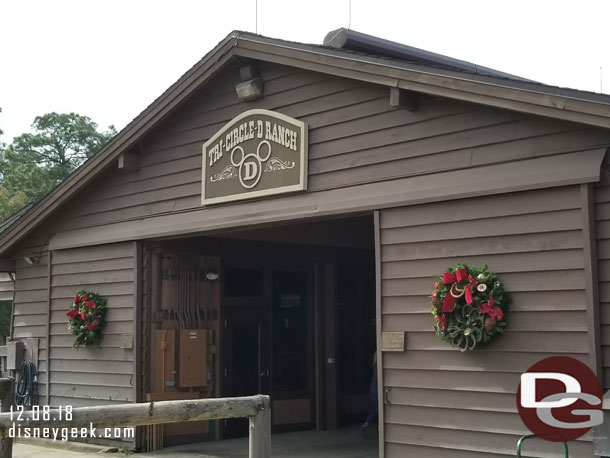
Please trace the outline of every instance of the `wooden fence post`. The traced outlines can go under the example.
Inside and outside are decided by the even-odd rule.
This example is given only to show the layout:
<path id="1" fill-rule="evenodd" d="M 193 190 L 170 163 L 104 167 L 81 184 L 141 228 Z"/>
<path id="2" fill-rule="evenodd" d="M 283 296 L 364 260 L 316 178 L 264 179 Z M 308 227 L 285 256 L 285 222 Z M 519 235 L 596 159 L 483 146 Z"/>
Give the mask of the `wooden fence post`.
<path id="1" fill-rule="evenodd" d="M 269 396 L 259 395 L 233 398 L 215 398 L 168 401 L 102 406 L 80 407 L 72 409 L 70 416 L 58 409 L 50 409 L 49 414 L 53 419 L 53 428 L 68 428 L 87 427 L 91 428 L 106 427 L 134 426 L 193 421 L 232 418 L 250 418 L 249 458 L 271 458 L 271 417 Z M 14 397 L 14 379 L 0 379 L 0 395 L 2 399 L 2 413 L 0 413 L 0 458 L 12 458 L 12 439 L 8 437 L 8 432 L 13 424 L 13 413 L 9 411 Z M 32 411 L 25 411 L 23 420 L 19 424 L 21 428 L 28 428 L 45 426 L 45 420 L 34 416 Z"/>
<path id="2" fill-rule="evenodd" d="M 2 412 L 8 412 L 13 404 L 15 385 L 13 378 L 0 378 L 0 387 L 1 409 Z M 12 458 L 13 443 L 13 439 L 8 436 L 8 428 L 4 427 L 0 429 L 0 458 Z"/>
<path id="3" fill-rule="evenodd" d="M 255 417 L 249 417 L 249 458 L 270 458 L 271 454 L 271 420 L 270 397 L 266 395 L 261 395 L 260 397 L 263 402 L 263 409 L 258 412 Z"/>

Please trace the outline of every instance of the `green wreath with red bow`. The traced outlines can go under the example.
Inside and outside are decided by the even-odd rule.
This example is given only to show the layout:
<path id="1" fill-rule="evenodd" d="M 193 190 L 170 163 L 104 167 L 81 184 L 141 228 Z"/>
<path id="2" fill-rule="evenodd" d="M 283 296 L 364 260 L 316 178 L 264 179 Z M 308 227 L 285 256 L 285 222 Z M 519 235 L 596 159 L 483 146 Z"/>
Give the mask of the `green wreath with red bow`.
<path id="1" fill-rule="evenodd" d="M 505 314 L 509 302 L 509 298 L 502 284 L 498 281 L 495 273 L 488 271 L 486 265 L 479 268 L 459 263 L 456 268 L 448 268 L 436 282 L 432 296 L 432 307 L 431 312 L 434 317 L 434 329 L 441 338 L 463 352 L 473 350 L 489 343 L 499 335 L 503 333 L 506 325 Z"/>
<path id="2" fill-rule="evenodd" d="M 91 291 L 80 290 L 75 296 L 70 309 L 67 313 L 68 319 L 68 327 L 75 337 L 74 347 L 87 346 L 100 343 L 101 338 L 101 332 L 104 328 L 106 324 L 105 317 L 107 309 L 107 298 Z"/>

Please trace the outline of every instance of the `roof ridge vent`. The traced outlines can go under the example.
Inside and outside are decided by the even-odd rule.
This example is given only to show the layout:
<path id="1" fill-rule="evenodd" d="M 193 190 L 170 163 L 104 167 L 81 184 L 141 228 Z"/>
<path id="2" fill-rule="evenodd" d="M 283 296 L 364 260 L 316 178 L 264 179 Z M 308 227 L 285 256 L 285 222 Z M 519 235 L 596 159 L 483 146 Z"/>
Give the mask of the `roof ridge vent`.
<path id="1" fill-rule="evenodd" d="M 340 28 L 327 33 L 322 45 L 330 47 L 384 57 L 394 58 L 400 60 L 470 73 L 521 81 L 534 82 L 524 78 L 443 55 L 384 39 L 345 28 Z"/>

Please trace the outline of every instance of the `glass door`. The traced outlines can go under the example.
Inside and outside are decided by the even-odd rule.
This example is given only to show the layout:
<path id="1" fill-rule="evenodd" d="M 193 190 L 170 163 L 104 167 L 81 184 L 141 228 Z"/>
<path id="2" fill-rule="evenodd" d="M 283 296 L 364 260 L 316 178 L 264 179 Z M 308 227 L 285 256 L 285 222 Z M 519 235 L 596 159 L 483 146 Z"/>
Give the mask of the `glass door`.
<path id="1" fill-rule="evenodd" d="M 245 310 L 231 309 L 225 314 L 224 343 L 224 395 L 229 397 L 246 396 L 270 393 L 269 382 L 270 377 L 269 356 L 270 351 L 269 346 L 268 315 L 264 309 L 255 309 Z M 226 420 L 223 434 L 224 438 L 240 437 L 248 435 L 248 419 Z"/>
<path id="2" fill-rule="evenodd" d="M 309 428 L 313 422 L 312 408 L 313 403 L 312 392 L 312 349 L 310 333 L 311 327 L 311 316 L 309 302 L 309 277 L 306 270 L 274 270 L 272 274 L 272 371 L 272 413 L 273 423 L 275 431 Z"/>
<path id="3" fill-rule="evenodd" d="M 313 424 L 313 347 L 311 335 L 310 278 L 306 269 L 270 268 L 258 270 L 238 268 L 225 269 L 224 298 L 224 322 L 222 343 L 223 373 L 223 396 L 231 397 L 259 394 L 270 394 L 272 403 L 272 425 L 275 432 L 310 428 Z M 247 420 L 237 420 L 224 421 L 223 438 L 247 436 Z"/>

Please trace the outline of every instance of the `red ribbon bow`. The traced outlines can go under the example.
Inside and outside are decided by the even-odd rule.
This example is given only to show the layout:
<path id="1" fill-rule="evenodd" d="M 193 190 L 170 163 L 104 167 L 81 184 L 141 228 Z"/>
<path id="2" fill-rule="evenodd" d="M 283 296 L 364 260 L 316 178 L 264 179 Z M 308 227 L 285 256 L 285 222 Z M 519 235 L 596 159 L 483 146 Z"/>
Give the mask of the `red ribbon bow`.
<path id="1" fill-rule="evenodd" d="M 468 304 L 472 304 L 473 300 L 472 297 L 471 286 L 474 280 L 466 268 L 461 268 L 456 270 L 456 273 L 446 272 L 443 275 L 443 285 L 451 285 L 449 292 L 445 296 L 442 309 L 443 313 L 453 311 L 457 298 L 451 294 L 454 284 L 461 282 L 469 278 L 470 283 L 465 286 L 465 299 Z"/>

